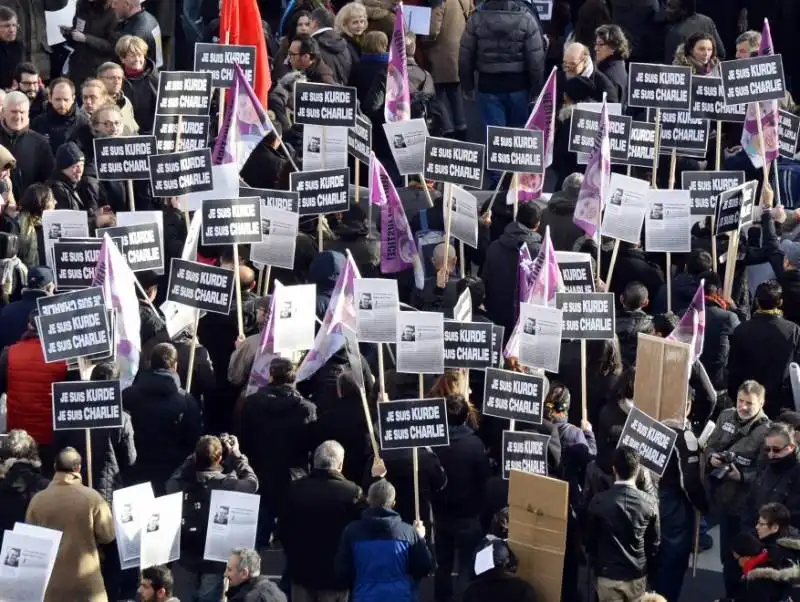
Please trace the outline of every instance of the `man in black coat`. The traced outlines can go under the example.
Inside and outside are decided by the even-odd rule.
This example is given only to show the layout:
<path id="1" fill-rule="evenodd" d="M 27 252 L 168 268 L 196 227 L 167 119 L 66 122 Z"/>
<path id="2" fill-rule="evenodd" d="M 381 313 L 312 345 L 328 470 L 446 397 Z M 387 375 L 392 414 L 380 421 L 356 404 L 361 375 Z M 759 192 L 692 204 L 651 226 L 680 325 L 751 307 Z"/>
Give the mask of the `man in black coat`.
<path id="1" fill-rule="evenodd" d="M 749 488 L 749 495 L 746 506 L 746 515 L 742 517 L 742 525 L 751 525 L 756 523 L 759 510 L 767 503 L 778 503 L 789 509 L 791 525 L 796 528 L 800 527 L 800 464 L 795 441 L 793 428 L 781 423 L 774 423 L 767 429 L 764 439 L 766 462 L 761 465 Z"/>
<path id="2" fill-rule="evenodd" d="M 751 319 L 740 324 L 730 337 L 730 356 L 728 364 L 728 390 L 731 398 L 735 398 L 740 385 L 747 380 L 755 380 L 766 388 L 766 401 L 764 410 L 768 416 L 777 416 L 782 408 L 790 408 L 794 406 L 789 375 L 789 363 L 800 361 L 800 326 L 782 317 L 782 288 L 776 280 L 770 280 L 760 284 L 756 290 L 756 310 Z"/>
<path id="3" fill-rule="evenodd" d="M 624 101 L 618 97 L 617 87 L 612 83 L 610 79 L 597 69 L 594 65 L 588 48 L 580 43 L 574 42 L 565 46 L 562 66 L 564 76 L 568 79 L 576 77 L 584 77 L 591 81 L 598 95 L 598 100 L 602 100 L 603 93 L 607 93 L 606 102 L 613 103 Z"/>
<path id="4" fill-rule="evenodd" d="M 649 299 L 654 299 L 665 282 L 663 272 L 659 266 L 649 261 L 643 249 L 638 245 L 626 242 L 621 240 L 610 289 L 618 299 L 623 294 L 628 284 L 635 281 L 644 285 L 647 289 Z"/>
<path id="5" fill-rule="evenodd" d="M 680 272 L 672 279 L 671 292 L 671 311 L 679 315 L 683 314 L 689 307 L 700 284 L 701 275 L 714 269 L 711 253 L 701 249 L 693 249 L 689 255 L 685 268 L 685 272 Z M 654 314 L 666 312 L 668 307 L 667 298 L 667 288 L 664 284 L 654 300 L 652 310 Z"/>
<path id="6" fill-rule="evenodd" d="M 311 37 L 317 41 L 319 48 L 319 55 L 323 62 L 332 69 L 337 83 L 345 86 L 349 81 L 353 66 L 352 57 L 347 44 L 340 34 L 333 29 L 334 22 L 333 15 L 326 9 L 321 7 L 314 10 L 311 15 Z"/>
<path id="7" fill-rule="evenodd" d="M 143 8 L 141 0 L 117 0 L 112 7 L 119 21 L 115 30 L 111 35 L 111 42 L 114 46 L 122 36 L 127 35 L 136 36 L 144 40 L 148 47 L 147 58 L 154 62 L 156 70 L 164 66 L 161 29 L 157 20 Z"/>
<path id="8" fill-rule="evenodd" d="M 618 298 L 622 309 L 618 309 L 615 324 L 615 329 L 619 342 L 620 353 L 626 366 L 630 367 L 635 364 L 639 333 L 652 334 L 654 326 L 652 316 L 644 312 L 649 303 L 647 288 L 641 283 L 634 281 L 626 285 L 624 293 Z"/>
<path id="9" fill-rule="evenodd" d="M 345 527 L 351 522 L 358 519 L 365 506 L 363 493 L 360 487 L 343 476 L 342 471 L 346 452 L 338 442 L 330 440 L 322 443 L 314 452 L 312 472 L 308 477 L 293 482 L 289 490 L 285 509 L 279 520 L 279 536 L 287 560 L 287 573 L 292 585 L 293 598 L 316 599 L 322 592 L 346 594 L 348 584 L 337 581 L 333 567 L 340 539 Z"/>
<path id="10" fill-rule="evenodd" d="M 783 306 L 784 316 L 789 320 L 800 326 L 800 243 L 789 240 L 783 240 L 780 245 L 783 256 L 782 270 L 776 274 L 783 290 L 783 296 L 784 302 Z"/>
<path id="11" fill-rule="evenodd" d="M 13 190 L 16 197 L 20 198 L 29 185 L 36 183 L 44 183 L 53 171 L 55 164 L 53 155 L 48 142 L 42 135 L 30 129 L 29 124 L 30 101 L 26 95 L 19 91 L 9 92 L 5 99 L 0 127 L 0 144 L 10 151 L 16 160 L 16 167 L 10 171 Z"/>
<path id="12" fill-rule="evenodd" d="M 246 549 L 234 549 L 229 558 L 225 572 L 229 586 L 226 593 L 226 601 L 231 602 L 286 602 L 286 595 L 267 576 L 261 575 L 261 558 L 257 550 L 245 548 Z"/>
<path id="13" fill-rule="evenodd" d="M 730 339 L 740 322 L 739 315 L 733 309 L 727 300 L 722 299 L 723 286 L 719 275 L 715 272 L 708 272 L 700 277 L 704 280 L 706 319 L 703 351 L 699 359 L 706 371 L 715 390 L 724 390 L 727 385 L 730 348 Z"/>
<path id="14" fill-rule="evenodd" d="M 586 234 L 574 223 L 573 218 L 578 196 L 583 180 L 583 174 L 578 172 L 568 175 L 564 180 L 560 190 L 553 193 L 542 213 L 541 219 L 540 230 L 544 231 L 549 225 L 551 238 L 554 250 L 563 251 L 573 251 L 576 241 Z"/>
<path id="15" fill-rule="evenodd" d="M 84 172 L 85 160 L 83 153 L 74 142 L 67 142 L 57 149 L 56 156 L 56 168 L 47 184 L 51 190 L 56 202 L 56 209 L 87 211 L 90 217 L 95 214 L 97 207 L 94 203 L 95 199 L 90 195 L 85 194 L 82 178 Z"/>
<path id="16" fill-rule="evenodd" d="M 69 78 L 56 78 L 49 84 L 50 99 L 43 113 L 32 119 L 30 128 L 48 139 L 52 153 L 55 154 L 60 146 L 66 142 L 75 128 L 81 125 L 88 124 L 88 118 L 86 114 L 79 110 L 75 101 L 75 85 Z"/>

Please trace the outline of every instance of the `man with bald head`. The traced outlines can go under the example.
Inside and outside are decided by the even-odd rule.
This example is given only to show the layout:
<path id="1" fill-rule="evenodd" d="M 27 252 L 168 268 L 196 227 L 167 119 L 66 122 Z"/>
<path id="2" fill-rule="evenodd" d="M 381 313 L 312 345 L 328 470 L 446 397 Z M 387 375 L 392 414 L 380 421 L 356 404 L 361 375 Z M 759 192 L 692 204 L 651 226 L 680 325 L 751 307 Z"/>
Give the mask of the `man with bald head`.
<path id="1" fill-rule="evenodd" d="M 98 545 L 111 543 L 115 537 L 114 524 L 110 508 L 99 493 L 82 484 L 80 472 L 82 463 L 80 454 L 73 448 L 67 446 L 57 454 L 54 465 L 55 474 L 49 486 L 33 497 L 26 514 L 26 523 L 60 531 L 62 536 L 52 575 L 45 594 L 44 602 L 59 602 L 63 600 L 106 600 L 107 596 L 101 572 Z"/>
<path id="2" fill-rule="evenodd" d="M 593 100 L 602 101 L 604 91 L 607 95 L 605 100 L 610 103 L 623 102 L 627 99 L 619 99 L 617 89 L 608 77 L 599 71 L 593 63 L 588 48 L 582 44 L 574 42 L 565 46 L 562 63 L 562 70 L 566 79 L 571 79 L 577 77 L 583 77 L 589 80 L 597 91 L 598 96 Z"/>

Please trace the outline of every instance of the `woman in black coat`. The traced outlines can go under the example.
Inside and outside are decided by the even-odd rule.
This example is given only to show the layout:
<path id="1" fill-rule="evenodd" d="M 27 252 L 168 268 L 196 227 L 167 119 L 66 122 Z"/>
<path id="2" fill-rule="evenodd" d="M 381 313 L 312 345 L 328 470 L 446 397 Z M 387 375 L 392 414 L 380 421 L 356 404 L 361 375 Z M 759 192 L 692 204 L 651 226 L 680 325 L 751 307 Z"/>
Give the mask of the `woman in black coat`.
<path id="1" fill-rule="evenodd" d="M 628 77 L 626 62 L 630 56 L 630 47 L 627 39 L 620 26 L 611 24 L 598 27 L 595 33 L 594 48 L 597 68 L 612 82 L 617 90 L 620 102 L 627 105 L 627 95 Z"/>

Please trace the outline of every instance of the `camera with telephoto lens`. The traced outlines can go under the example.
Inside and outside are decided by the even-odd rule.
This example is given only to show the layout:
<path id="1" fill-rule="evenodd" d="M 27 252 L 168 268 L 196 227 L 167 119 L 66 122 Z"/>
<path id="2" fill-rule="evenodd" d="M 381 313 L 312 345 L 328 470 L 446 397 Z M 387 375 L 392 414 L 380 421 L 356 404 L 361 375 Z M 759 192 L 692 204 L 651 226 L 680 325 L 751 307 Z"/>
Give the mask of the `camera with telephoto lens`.
<path id="1" fill-rule="evenodd" d="M 731 451 L 723 451 L 716 454 L 718 458 L 722 463 L 722 465 L 714 469 L 710 473 L 710 477 L 717 479 L 723 479 L 732 466 L 735 461 L 735 454 Z"/>
<path id="2" fill-rule="evenodd" d="M 227 456 L 232 450 L 235 446 L 237 441 L 235 437 L 227 433 L 222 433 L 219 438 L 222 444 L 223 452 L 223 456 Z"/>

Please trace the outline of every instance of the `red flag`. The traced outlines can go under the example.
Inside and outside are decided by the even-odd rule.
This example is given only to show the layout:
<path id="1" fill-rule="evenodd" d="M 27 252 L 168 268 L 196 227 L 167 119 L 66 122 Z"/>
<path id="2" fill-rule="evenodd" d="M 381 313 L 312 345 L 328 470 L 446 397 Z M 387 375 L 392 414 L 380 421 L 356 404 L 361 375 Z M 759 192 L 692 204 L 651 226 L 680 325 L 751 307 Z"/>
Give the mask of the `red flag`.
<path id="1" fill-rule="evenodd" d="M 220 43 L 255 46 L 256 50 L 256 60 L 253 90 L 264 108 L 267 109 L 267 103 L 268 93 L 272 85 L 268 54 L 262 20 L 258 6 L 257 0 L 223 0 L 220 22 Z"/>

